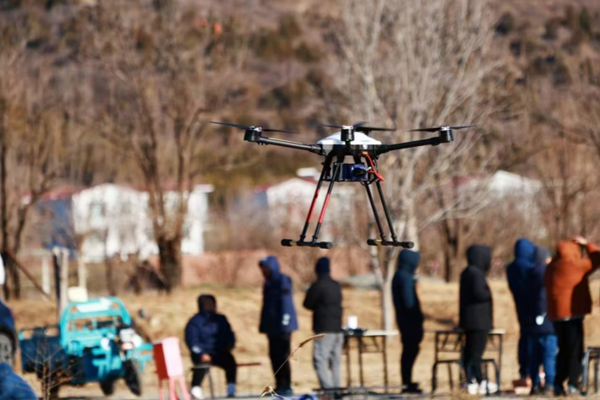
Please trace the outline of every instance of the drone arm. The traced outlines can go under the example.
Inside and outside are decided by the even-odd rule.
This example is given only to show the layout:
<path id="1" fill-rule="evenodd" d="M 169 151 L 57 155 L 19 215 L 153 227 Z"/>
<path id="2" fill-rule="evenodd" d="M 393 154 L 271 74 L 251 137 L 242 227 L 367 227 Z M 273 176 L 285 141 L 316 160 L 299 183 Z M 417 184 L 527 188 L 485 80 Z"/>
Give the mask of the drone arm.
<path id="1" fill-rule="evenodd" d="M 322 150 L 321 146 L 317 145 L 310 144 L 306 144 L 279 139 L 274 138 L 270 138 L 262 136 L 258 136 L 253 140 L 248 140 L 259 144 L 260 145 L 273 145 L 290 148 L 309 151 L 313 153 L 322 154 Z"/>
<path id="2" fill-rule="evenodd" d="M 392 151 L 429 145 L 436 146 L 442 143 L 439 136 L 427 139 L 414 141 L 387 145 L 383 145 L 379 146 L 378 154 L 383 154 Z"/>

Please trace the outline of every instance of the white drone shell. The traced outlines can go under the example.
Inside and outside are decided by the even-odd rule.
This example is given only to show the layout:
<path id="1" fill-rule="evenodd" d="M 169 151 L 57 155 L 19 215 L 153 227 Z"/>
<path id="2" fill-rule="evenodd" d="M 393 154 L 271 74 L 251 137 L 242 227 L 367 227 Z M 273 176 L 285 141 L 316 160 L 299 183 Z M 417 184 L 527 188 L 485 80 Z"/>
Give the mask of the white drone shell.
<path id="1" fill-rule="evenodd" d="M 381 145 L 382 143 L 368 136 L 361 132 L 354 132 L 354 139 L 351 143 L 351 145 L 360 145 L 358 146 L 367 145 Z M 317 144 L 324 146 L 341 145 L 346 145 L 341 139 L 341 132 L 336 132 L 336 133 L 317 142 Z"/>

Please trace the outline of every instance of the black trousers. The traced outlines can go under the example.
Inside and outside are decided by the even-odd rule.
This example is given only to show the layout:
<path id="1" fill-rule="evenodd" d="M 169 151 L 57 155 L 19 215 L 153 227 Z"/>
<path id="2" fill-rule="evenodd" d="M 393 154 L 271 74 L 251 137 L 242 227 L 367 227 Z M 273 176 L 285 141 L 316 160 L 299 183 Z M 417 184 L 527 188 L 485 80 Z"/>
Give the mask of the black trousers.
<path id="1" fill-rule="evenodd" d="M 275 391 L 289 389 L 291 388 L 291 368 L 290 363 L 286 361 L 291 352 L 291 335 L 289 332 L 288 334 L 268 335 L 269 345 L 269 354 L 273 371 L 274 374 L 279 369 L 281 370 L 275 375 L 276 387 Z"/>
<path id="2" fill-rule="evenodd" d="M 483 379 L 481 366 L 483 354 L 484 354 L 487 342 L 489 332 L 485 330 L 479 331 L 468 331 L 465 332 L 465 344 L 463 358 L 465 373 L 467 384 L 476 381 L 477 383 L 481 383 Z"/>
<path id="3" fill-rule="evenodd" d="M 221 352 L 216 354 L 211 354 L 211 365 L 219 367 L 225 370 L 227 383 L 236 383 L 237 371 L 237 364 L 233 355 L 229 352 Z M 197 386 L 201 386 L 203 380 L 209 369 L 194 369 L 192 380 L 192 387 Z M 200 356 L 192 353 L 192 360 L 193 364 L 201 364 Z"/>
<path id="4" fill-rule="evenodd" d="M 423 327 L 418 325 L 401 329 L 401 341 L 403 346 L 402 350 L 401 361 L 400 359 L 402 380 L 404 385 L 409 385 L 413 383 L 412 378 L 412 373 L 413 367 L 420 350 L 420 344 L 423 338 Z"/>
<path id="5" fill-rule="evenodd" d="M 580 377 L 582 372 L 582 366 L 581 364 L 584 353 L 584 341 L 583 318 L 579 318 L 571 320 L 554 322 L 555 331 L 558 339 L 558 345 L 559 349 L 556 362 L 557 368 L 555 386 L 562 386 L 567 377 L 569 385 L 578 386 Z"/>

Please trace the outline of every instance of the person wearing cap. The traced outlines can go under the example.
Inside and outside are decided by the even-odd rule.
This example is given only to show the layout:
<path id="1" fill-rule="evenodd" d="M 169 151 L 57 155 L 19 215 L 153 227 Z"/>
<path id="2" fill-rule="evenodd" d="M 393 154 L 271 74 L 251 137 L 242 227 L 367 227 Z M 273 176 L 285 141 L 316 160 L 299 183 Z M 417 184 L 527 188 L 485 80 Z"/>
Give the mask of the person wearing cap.
<path id="1" fill-rule="evenodd" d="M 326 336 L 314 341 L 313 356 L 313 363 L 322 389 L 341 388 L 340 366 L 344 337 L 342 329 L 342 293 L 340 284 L 330 276 L 330 260 L 326 256 L 318 260 L 315 267 L 317 278 L 316 282 L 311 285 L 307 292 L 303 306 L 309 310 L 313 311 L 313 330 L 315 334 L 326 334 Z"/>
<path id="2" fill-rule="evenodd" d="M 235 335 L 226 317 L 217 313 L 216 300 L 213 295 L 202 294 L 198 299 L 199 312 L 190 319 L 185 329 L 185 340 L 191 354 L 192 361 L 195 366 L 192 381 L 191 395 L 195 399 L 204 399 L 201 384 L 208 370 L 207 368 L 201 368 L 199 364 L 210 364 L 224 369 L 226 373 L 228 397 L 235 397 L 237 366 L 235 359 L 231 352 L 235 346 Z"/>
<path id="3" fill-rule="evenodd" d="M 278 259 L 274 256 L 268 256 L 259 261 L 259 266 L 264 277 L 263 298 L 259 331 L 267 335 L 269 343 L 269 353 L 276 382 L 275 392 L 279 395 L 288 397 L 293 394 L 291 386 L 291 369 L 290 364 L 287 360 L 291 353 L 291 333 L 298 329 L 297 318 L 293 300 L 293 285 L 290 277 L 281 273 Z"/>
<path id="4" fill-rule="evenodd" d="M 396 321 L 401 334 L 402 348 L 401 362 L 402 388 L 402 393 L 420 394 L 422 391 L 417 383 L 412 381 L 412 370 L 420 350 L 420 343 L 422 342 L 424 334 L 423 325 L 424 319 L 420 303 L 416 289 L 416 279 L 415 275 L 420 259 L 420 253 L 415 251 L 405 249 L 400 252 L 397 262 L 397 270 L 392 281 L 392 293 L 396 317 Z"/>

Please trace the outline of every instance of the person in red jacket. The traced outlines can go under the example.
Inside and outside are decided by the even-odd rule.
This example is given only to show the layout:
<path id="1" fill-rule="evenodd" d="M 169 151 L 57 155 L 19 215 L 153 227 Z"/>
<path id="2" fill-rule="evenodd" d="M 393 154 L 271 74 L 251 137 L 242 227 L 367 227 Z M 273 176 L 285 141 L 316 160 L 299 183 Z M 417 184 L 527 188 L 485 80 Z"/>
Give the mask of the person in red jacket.
<path id="1" fill-rule="evenodd" d="M 583 318 L 592 311 L 592 302 L 589 287 L 589 277 L 600 265 L 600 252 L 598 247 L 581 237 L 577 237 L 570 241 L 563 241 L 558 244 L 556 256 L 548 266 L 544 278 L 544 283 L 547 291 L 548 313 L 549 320 L 553 321 L 558 341 L 559 352 L 557 358 L 557 371 L 554 390 L 556 395 L 565 395 L 564 382 L 568 377 L 568 392 L 574 394 L 579 392 L 578 385 L 582 370 L 581 363 L 584 351 L 584 339 Z"/>

